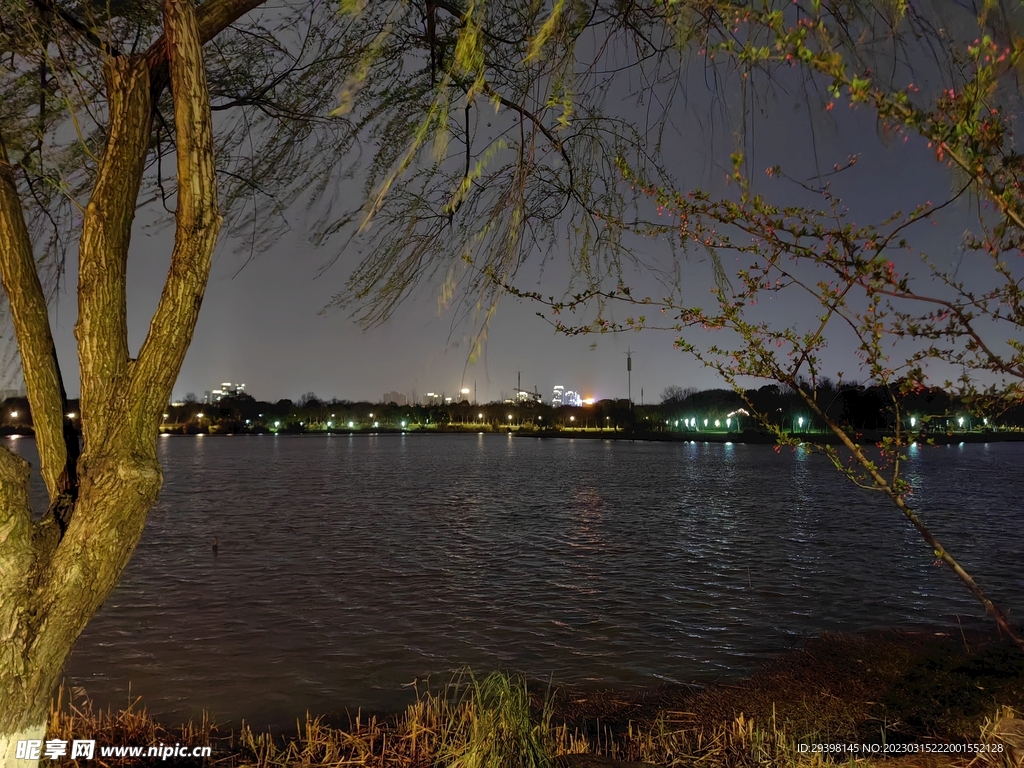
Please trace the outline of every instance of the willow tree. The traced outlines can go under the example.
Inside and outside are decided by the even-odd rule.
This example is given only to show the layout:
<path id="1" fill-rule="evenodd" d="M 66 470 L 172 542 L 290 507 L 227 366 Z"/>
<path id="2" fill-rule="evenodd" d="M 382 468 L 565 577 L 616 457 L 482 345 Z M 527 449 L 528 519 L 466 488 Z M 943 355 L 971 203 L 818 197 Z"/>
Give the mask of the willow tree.
<path id="1" fill-rule="evenodd" d="M 6 449 L 0 450 L 0 765 L 14 765 L 17 740 L 43 737 L 49 698 L 75 640 L 116 583 L 141 534 L 145 518 L 160 489 L 161 473 L 156 452 L 157 426 L 192 337 L 221 223 L 214 166 L 212 117 L 201 46 L 254 4 L 253 0 L 215 0 L 196 11 L 188 0 L 166 0 L 163 4 L 162 35 L 143 53 L 122 53 L 58 6 L 38 4 L 51 28 L 76 27 L 96 46 L 92 54 L 102 65 L 105 137 L 88 201 L 82 206 L 78 258 L 78 320 L 74 328 L 79 350 L 81 398 L 81 441 L 67 413 L 67 399 L 52 337 L 47 301 L 22 200 L 34 187 L 19 180 L 20 166 L 28 166 L 33 149 L 0 142 L 0 268 L 34 421 L 41 471 L 51 504 L 38 520 L 29 505 L 27 463 Z M 153 106 L 166 86 L 171 88 L 177 149 L 177 185 L 174 244 L 168 276 L 145 341 L 134 358 L 128 350 L 125 279 L 132 225 L 152 134 Z M 17 43 L 17 23 L 4 5 L 5 44 Z M 44 50 L 50 55 L 70 41 L 54 38 Z M 46 123 L 49 106 L 43 101 L 35 114 Z M 42 59 L 41 79 L 54 71 Z"/>

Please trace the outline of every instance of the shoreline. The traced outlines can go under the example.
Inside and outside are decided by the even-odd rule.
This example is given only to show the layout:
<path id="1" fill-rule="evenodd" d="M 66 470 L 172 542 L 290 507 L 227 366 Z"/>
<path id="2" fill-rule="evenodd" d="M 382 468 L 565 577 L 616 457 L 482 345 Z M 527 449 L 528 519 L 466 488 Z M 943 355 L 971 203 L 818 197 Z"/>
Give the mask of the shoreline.
<path id="1" fill-rule="evenodd" d="M 683 745 L 706 766 L 739 765 L 732 758 L 750 754 L 751 743 L 770 742 L 777 757 L 787 756 L 786 765 L 799 765 L 801 743 L 852 743 L 867 745 L 973 744 L 991 737 L 991 724 L 1001 717 L 1016 723 L 1013 738 L 1024 737 L 1019 713 L 1024 712 L 1024 652 L 990 633 L 888 629 L 853 635 L 823 634 L 777 656 L 749 676 L 702 686 L 671 684 L 636 689 L 559 686 L 503 674 L 505 688 L 519 686 L 524 709 L 521 716 L 545 730 L 556 766 L 565 754 L 580 753 L 653 765 L 676 764 L 672 755 Z M 68 702 L 68 691 L 53 710 L 47 738 L 95 738 L 101 744 L 164 743 L 214 744 L 213 764 L 224 765 L 267 765 L 324 765 L 355 764 L 378 767 L 434 765 L 443 745 L 422 735 L 460 728 L 461 739 L 476 721 L 497 728 L 487 707 L 505 707 L 509 702 L 467 704 L 467 696 L 485 697 L 489 679 L 462 677 L 460 687 L 434 686 L 403 712 L 381 713 L 345 710 L 310 716 L 287 727 L 254 730 L 244 723 L 213 725 L 206 718 L 174 729 L 140 709 L 99 711 L 83 700 Z M 967 765 L 971 756 L 941 765 Z M 599 760 L 571 765 L 612 766 Z M 1008 748 L 1024 747 L 1003 739 Z"/>
<path id="2" fill-rule="evenodd" d="M 775 445 L 779 443 L 774 435 L 749 430 L 741 433 L 680 433 L 642 432 L 630 433 L 621 431 L 617 433 L 568 433 L 558 430 L 547 430 L 527 433 L 513 433 L 517 437 L 623 440 L 651 442 L 664 442 Z M 993 442 L 1024 442 L 1024 432 L 988 432 L 984 433 L 944 433 L 918 437 L 911 442 L 917 445 L 953 445 L 963 443 L 981 444 Z M 842 441 L 832 433 L 793 433 L 789 435 L 803 443 L 837 445 L 842 445 Z M 865 445 L 876 445 L 885 437 L 892 437 L 890 433 L 874 432 L 864 432 L 855 436 L 854 442 Z"/>
<path id="3" fill-rule="evenodd" d="M 311 437 L 403 435 L 413 436 L 430 435 L 507 435 L 519 438 L 603 440 L 616 441 L 770 445 L 778 445 L 775 435 L 752 430 L 734 433 L 710 432 L 638 432 L 599 430 L 513 429 L 482 429 L 478 426 L 437 428 L 386 428 L 307 431 L 189 432 L 161 430 L 159 436 L 176 437 L 251 437 L 256 436 Z M 986 432 L 940 433 L 916 436 L 910 445 L 950 445 L 1024 442 L 1024 431 L 992 431 Z M 825 445 L 842 445 L 842 441 L 832 433 L 789 433 L 791 437 L 802 443 Z M 853 436 L 854 442 L 863 445 L 876 445 L 887 437 L 894 437 L 891 433 L 866 431 Z M 35 438 L 34 432 L 29 428 L 16 428 L 0 427 L 0 438 Z"/>

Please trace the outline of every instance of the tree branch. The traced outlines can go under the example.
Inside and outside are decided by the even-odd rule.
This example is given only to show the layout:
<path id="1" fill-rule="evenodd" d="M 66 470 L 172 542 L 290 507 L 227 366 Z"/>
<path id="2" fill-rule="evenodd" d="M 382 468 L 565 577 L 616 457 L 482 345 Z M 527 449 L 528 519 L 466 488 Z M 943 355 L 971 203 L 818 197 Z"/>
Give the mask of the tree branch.
<path id="1" fill-rule="evenodd" d="M 14 169 L 9 163 L 4 145 L 0 140 L 0 278 L 9 301 L 22 364 L 23 373 L 32 414 L 42 474 L 50 499 L 54 499 L 62 492 L 61 475 L 65 470 L 67 455 L 64 437 L 64 418 L 60 379 L 45 297 L 36 267 L 30 238 L 15 181 Z"/>
<path id="2" fill-rule="evenodd" d="M 1004 612 L 992 602 L 973 578 L 935 537 L 906 501 L 905 496 L 890 483 L 863 451 L 837 423 L 826 415 L 813 398 L 792 379 L 789 384 L 799 394 L 806 404 L 829 428 L 852 454 L 857 462 L 872 480 L 874 487 L 887 495 L 933 550 L 936 557 L 947 564 L 967 587 L 996 623 L 1000 631 L 1005 633 L 1012 642 L 1024 651 L 1024 638 L 1017 632 Z"/>
<path id="3" fill-rule="evenodd" d="M 29 590 L 29 575 L 33 565 L 32 526 L 28 492 L 30 468 L 27 462 L 4 447 L 0 447 L 0 667 L 7 669 L 22 669 L 24 661 L 20 653 L 24 639 L 24 622 L 22 621 L 26 596 Z"/>
<path id="4" fill-rule="evenodd" d="M 137 418 L 152 421 L 141 434 L 155 431 L 156 420 L 168 399 L 192 337 L 209 274 L 212 254 L 219 232 L 222 219 L 218 211 L 211 110 L 202 53 L 202 38 L 190 0 L 164 0 L 165 35 L 170 53 L 170 71 L 177 141 L 178 192 L 175 239 L 168 278 L 132 374 L 129 389 L 130 402 L 141 404 Z M 240 0 L 235 5 L 246 4 Z"/>
<path id="5" fill-rule="evenodd" d="M 200 46 L 208 42 L 246 13 L 264 4 L 267 0 L 207 0 L 192 12 L 196 18 L 197 30 Z M 148 50 L 146 57 L 150 73 L 151 103 L 155 107 L 163 90 L 172 82 L 169 66 L 170 54 L 169 29 L 165 28 L 165 32 Z"/>
<path id="6" fill-rule="evenodd" d="M 115 401 L 111 394 L 122 389 L 128 365 L 126 301 L 126 271 L 131 232 L 150 134 L 149 70 L 143 56 L 109 58 L 104 68 L 109 102 L 108 139 L 93 192 L 85 213 L 79 251 L 78 321 L 74 330 L 78 343 L 81 374 L 81 400 L 83 435 L 87 457 L 91 447 L 102 445 L 111 428 L 110 413 Z"/>

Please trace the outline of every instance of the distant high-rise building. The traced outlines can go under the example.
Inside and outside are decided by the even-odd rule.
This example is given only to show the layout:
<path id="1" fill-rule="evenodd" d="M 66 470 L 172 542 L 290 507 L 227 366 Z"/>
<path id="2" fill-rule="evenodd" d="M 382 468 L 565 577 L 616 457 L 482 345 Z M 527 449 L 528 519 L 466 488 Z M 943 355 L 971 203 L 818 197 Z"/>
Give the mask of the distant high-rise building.
<path id="1" fill-rule="evenodd" d="M 223 382 L 219 389 L 210 390 L 205 392 L 204 402 L 208 404 L 215 404 L 228 397 L 235 397 L 244 393 L 245 389 L 245 384 L 234 384 L 230 382 Z"/>
<path id="2" fill-rule="evenodd" d="M 564 392 L 562 404 L 568 406 L 578 407 L 583 405 L 583 400 L 577 392 L 569 390 Z"/>
<path id="3" fill-rule="evenodd" d="M 551 405 L 554 407 L 559 407 L 563 405 L 564 392 L 565 388 L 561 384 L 554 387 Z"/>
<path id="4" fill-rule="evenodd" d="M 520 403 L 531 403 L 535 402 L 537 403 L 541 402 L 541 397 L 539 393 L 522 390 L 516 392 L 515 402 Z"/>
<path id="5" fill-rule="evenodd" d="M 408 403 L 408 399 L 406 395 L 397 391 L 392 391 L 384 394 L 381 401 L 385 404 L 394 403 L 399 406 L 406 406 Z"/>

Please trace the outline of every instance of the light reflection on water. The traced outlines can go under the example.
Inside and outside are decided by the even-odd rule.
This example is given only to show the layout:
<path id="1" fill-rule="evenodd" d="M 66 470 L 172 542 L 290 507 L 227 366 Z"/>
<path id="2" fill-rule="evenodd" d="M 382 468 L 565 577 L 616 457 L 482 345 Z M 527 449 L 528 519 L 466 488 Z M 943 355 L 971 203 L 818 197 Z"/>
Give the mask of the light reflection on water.
<path id="1" fill-rule="evenodd" d="M 429 675 L 439 680 L 466 663 L 482 671 L 500 666 L 559 681 L 615 685 L 715 679 L 747 672 L 770 655 L 823 631 L 956 623 L 986 625 L 972 599 L 946 570 L 933 567 L 931 552 L 882 496 L 854 489 L 818 455 L 766 446 L 515 439 L 492 435 L 172 438 L 158 442 L 166 474 L 164 492 L 121 584 L 83 635 L 69 664 L 69 677 L 103 704 L 141 694 L 151 711 L 172 720 L 208 709 L 220 720 L 286 724 L 305 711 L 326 712 L 355 707 L 393 709 L 408 701 L 407 682 Z M 906 477 L 915 486 L 914 502 L 938 535 L 1012 613 L 1024 612 L 1023 541 L 1019 535 L 1024 445 L 996 444 L 913 449 Z M 32 440 L 8 444 L 34 459 Z"/>

